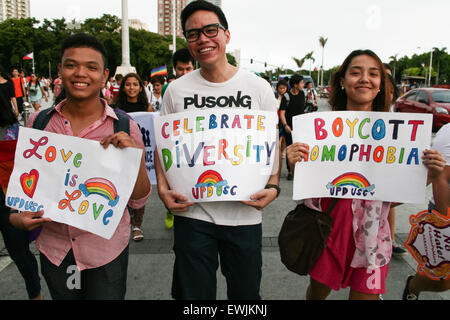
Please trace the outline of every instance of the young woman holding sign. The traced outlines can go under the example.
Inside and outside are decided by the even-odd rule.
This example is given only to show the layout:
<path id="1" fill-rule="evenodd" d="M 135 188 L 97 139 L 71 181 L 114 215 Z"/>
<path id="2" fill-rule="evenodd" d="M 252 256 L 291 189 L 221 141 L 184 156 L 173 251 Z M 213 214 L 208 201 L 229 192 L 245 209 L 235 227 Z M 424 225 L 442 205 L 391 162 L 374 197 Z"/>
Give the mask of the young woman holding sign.
<path id="1" fill-rule="evenodd" d="M 333 228 L 327 242 L 327 246 L 310 272 L 310 283 L 306 295 L 307 300 L 323 300 L 334 290 L 350 287 L 349 299 L 366 300 L 377 300 L 381 294 L 385 293 L 385 280 L 387 276 L 392 250 L 392 245 L 389 224 L 387 219 L 391 203 L 387 202 L 352 199 L 339 199 L 331 214 L 333 221 Z M 345 60 L 332 79 L 332 93 L 329 101 L 333 111 L 369 111 L 388 112 L 390 105 L 390 90 L 384 66 L 377 55 L 369 50 L 358 50 L 352 52 Z M 430 173 L 430 179 L 436 178 L 443 169 L 445 162 L 440 152 L 426 150 L 424 154 L 423 160 Z M 295 169 L 295 162 L 304 160 L 310 150 L 307 144 L 297 142 L 287 149 L 290 166 Z M 325 212 L 331 202 L 331 198 L 305 199 L 305 204 L 311 208 Z"/>
<path id="2" fill-rule="evenodd" d="M 117 98 L 117 101 L 115 106 L 128 113 L 137 112 L 147 112 L 145 111 L 154 112 L 153 107 L 148 102 L 147 96 L 144 89 L 144 83 L 138 74 L 134 73 L 128 73 L 123 79 L 120 86 Z M 141 241 L 144 237 L 143 232 L 141 228 L 145 211 L 145 206 L 138 209 L 129 208 L 131 219 L 130 223 L 132 228 L 133 236 L 133 241 Z"/>

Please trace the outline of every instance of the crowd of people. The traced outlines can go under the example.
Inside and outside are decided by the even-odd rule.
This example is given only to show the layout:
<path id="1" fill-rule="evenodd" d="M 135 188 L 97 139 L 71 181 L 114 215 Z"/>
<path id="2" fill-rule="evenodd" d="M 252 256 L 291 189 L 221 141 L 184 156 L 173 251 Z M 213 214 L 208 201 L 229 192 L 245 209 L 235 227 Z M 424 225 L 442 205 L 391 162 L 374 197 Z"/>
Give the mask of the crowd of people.
<path id="1" fill-rule="evenodd" d="M 137 179 L 127 207 L 116 231 L 111 239 L 107 240 L 93 234 L 43 217 L 44 212 L 15 212 L 5 206 L 5 192 L 13 160 L 8 152 L 13 148 L 19 131 L 17 116 L 23 113 L 23 101 L 30 100 L 36 112 L 27 120 L 26 127 L 33 127 L 39 114 L 46 113 L 49 121 L 42 130 L 99 141 L 106 148 L 145 148 L 138 125 L 127 115 L 133 112 L 160 112 L 161 116 L 187 111 L 200 112 L 195 106 L 185 106 L 184 98 L 193 94 L 217 97 L 241 91 L 251 96 L 252 110 L 279 112 L 279 141 L 276 158 L 279 164 L 269 177 L 266 187 L 250 197 L 251 201 L 192 203 L 183 195 L 172 189 L 164 174 L 159 157 L 155 157 L 158 195 L 166 208 L 165 226 L 173 229 L 175 258 L 171 291 L 173 299 L 188 300 L 216 300 L 217 282 L 216 275 L 219 264 L 226 279 L 228 298 L 232 300 L 259 300 L 262 274 L 262 211 L 280 195 L 281 158 L 285 155 L 289 181 L 293 179 L 296 163 L 305 159 L 309 151 L 309 145 L 292 140 L 292 117 L 305 113 L 318 111 L 318 99 L 312 83 L 305 84 L 300 74 L 278 81 L 275 91 L 263 78 L 229 64 L 225 54 L 231 35 L 226 17 L 219 7 L 204 1 L 193 1 L 181 12 L 181 23 L 188 47 L 175 52 L 173 59 L 175 75 L 168 84 L 162 76 L 151 77 L 150 84 L 135 73 L 111 77 L 107 68 L 107 51 L 95 37 L 82 34 L 71 35 L 62 43 L 59 77 L 51 83 L 32 74 L 28 80 L 14 68 L 12 77 L 0 68 L 0 139 L 3 144 L 0 152 L 1 172 L 0 226 L 7 250 L 24 278 L 29 298 L 40 299 L 42 294 L 36 258 L 30 253 L 29 242 L 34 239 L 40 254 L 41 271 L 53 299 L 125 299 L 130 231 L 135 242 L 144 239 L 142 223 L 152 189 L 142 157 Z M 354 199 L 339 199 L 332 212 L 333 228 L 325 249 L 311 272 L 306 298 L 312 300 L 326 299 L 331 291 L 350 287 L 349 299 L 376 300 L 386 291 L 385 281 L 389 271 L 389 264 L 394 248 L 394 207 L 402 204 Z M 329 103 L 333 111 L 389 112 L 396 93 L 388 70 L 375 53 L 369 50 L 355 50 L 348 55 L 332 78 Z M 432 184 L 434 194 L 429 206 L 445 215 L 449 208 L 450 158 L 450 128 L 447 124 L 438 134 L 432 149 L 424 152 L 423 163 L 428 170 L 428 184 Z M 421 291 L 441 291 L 449 289 L 449 280 L 433 281 L 419 273 L 406 279 L 404 299 L 417 299 Z M 67 286 L 67 268 L 77 265 L 81 275 L 81 288 L 74 290 Z M 331 198 L 306 199 L 305 204 L 311 208 L 325 212 L 330 204 Z M 355 228 L 376 221 L 379 227 L 365 235 L 355 236 Z M 53 107 L 40 111 L 41 100 L 50 98 L 51 85 L 54 99 Z M 124 120 L 129 123 L 127 131 L 114 131 L 113 122 Z M 375 288 L 367 286 L 368 280 L 375 274 L 379 275 L 381 285 Z M 362 249 L 362 243 L 374 243 L 375 257 Z M 194 70 L 195 60 L 201 68 Z"/>

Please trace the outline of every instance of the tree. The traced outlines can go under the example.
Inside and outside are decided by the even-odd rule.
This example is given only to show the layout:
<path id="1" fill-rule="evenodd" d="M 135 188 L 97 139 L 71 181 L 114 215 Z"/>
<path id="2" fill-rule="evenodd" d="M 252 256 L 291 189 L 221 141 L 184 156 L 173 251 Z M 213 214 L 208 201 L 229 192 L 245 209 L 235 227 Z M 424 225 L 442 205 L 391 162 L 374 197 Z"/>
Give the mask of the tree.
<path id="1" fill-rule="evenodd" d="M 393 75 L 392 75 L 395 82 L 396 76 L 396 70 L 397 58 L 398 54 L 396 54 L 394 55 L 389 57 L 393 62 Z"/>
<path id="2" fill-rule="evenodd" d="M 310 62 L 309 74 L 311 77 L 311 63 L 315 62 L 315 60 L 313 56 L 314 52 L 315 51 L 310 51 L 312 52 L 307 53 L 304 58 L 305 60 L 309 60 Z"/>
<path id="3" fill-rule="evenodd" d="M 322 48 L 322 56 L 321 71 L 322 75 L 321 78 L 320 85 L 323 86 L 323 70 L 324 56 L 324 52 L 325 46 L 328 40 L 328 38 L 325 38 L 321 36 L 319 38 L 319 42 Z"/>
<path id="4" fill-rule="evenodd" d="M 304 58 L 306 57 L 304 57 L 300 59 L 296 58 L 297 57 L 292 57 L 292 58 L 296 64 L 299 70 L 301 69 L 306 59 Z"/>

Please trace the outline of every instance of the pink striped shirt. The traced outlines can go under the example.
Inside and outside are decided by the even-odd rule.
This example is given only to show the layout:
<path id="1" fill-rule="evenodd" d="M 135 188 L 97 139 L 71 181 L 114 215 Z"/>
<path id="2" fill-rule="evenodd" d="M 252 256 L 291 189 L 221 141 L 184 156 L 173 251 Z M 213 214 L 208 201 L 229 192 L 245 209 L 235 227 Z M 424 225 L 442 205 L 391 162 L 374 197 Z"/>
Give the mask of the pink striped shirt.
<path id="1" fill-rule="evenodd" d="M 104 265 L 115 259 L 127 246 L 129 242 L 130 232 L 130 214 L 126 208 L 123 216 L 112 238 L 108 240 L 86 231 L 80 229 L 56 222 L 46 222 L 36 242 L 37 249 L 43 254 L 55 265 L 59 266 L 71 248 L 77 265 L 80 270 L 96 268 Z M 88 139 L 100 141 L 105 137 L 114 133 L 113 123 L 117 116 L 111 107 L 107 105 L 106 100 L 101 100 L 105 107 L 102 117 L 80 132 L 78 137 Z M 45 131 L 74 136 L 70 122 L 65 118 L 61 112 L 62 107 L 66 104 L 66 99 L 56 106 L 54 114 L 45 129 Z M 140 130 L 134 121 L 130 119 L 130 135 L 137 145 L 145 151 Z M 151 186 L 149 193 L 143 198 L 135 200 L 130 199 L 128 205 L 133 208 L 140 208 L 144 206 L 151 192 Z M 27 123 L 27 127 L 31 127 L 38 113 L 37 111 L 30 118 Z"/>

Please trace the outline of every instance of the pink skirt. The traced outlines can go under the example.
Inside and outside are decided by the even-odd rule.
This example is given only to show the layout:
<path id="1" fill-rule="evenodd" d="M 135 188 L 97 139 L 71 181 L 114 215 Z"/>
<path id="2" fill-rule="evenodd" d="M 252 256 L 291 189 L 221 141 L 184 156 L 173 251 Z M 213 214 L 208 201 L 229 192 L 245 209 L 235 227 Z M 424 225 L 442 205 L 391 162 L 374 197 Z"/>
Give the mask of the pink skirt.
<path id="1" fill-rule="evenodd" d="M 349 287 L 354 291 L 369 294 L 385 294 L 385 281 L 388 274 L 389 264 L 377 269 L 369 271 L 367 268 L 353 268 L 350 266 L 356 249 L 353 234 L 353 228 L 352 223 L 353 219 L 352 204 L 352 199 L 340 199 L 331 214 L 333 221 L 333 228 L 327 242 L 327 246 L 319 258 L 318 261 L 309 274 L 311 278 L 327 286 L 336 291 L 345 288 Z M 321 203 L 322 211 L 326 210 L 331 201 L 331 198 L 322 198 Z"/>

